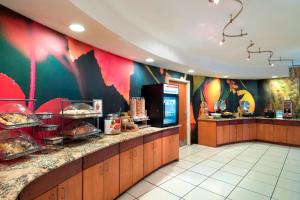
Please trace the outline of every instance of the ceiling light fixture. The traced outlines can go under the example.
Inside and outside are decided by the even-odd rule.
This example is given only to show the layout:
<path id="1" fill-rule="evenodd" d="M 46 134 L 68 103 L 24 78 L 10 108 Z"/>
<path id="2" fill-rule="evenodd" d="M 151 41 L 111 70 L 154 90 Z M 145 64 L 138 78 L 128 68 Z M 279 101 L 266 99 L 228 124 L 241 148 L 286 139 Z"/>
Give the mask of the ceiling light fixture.
<path id="1" fill-rule="evenodd" d="M 294 64 L 294 60 L 292 59 L 284 59 L 280 57 L 279 59 L 268 59 L 269 63 L 270 63 L 273 62 L 291 62 L 291 66 L 290 64 L 291 67 L 299 66 Z M 274 67 L 274 64 L 272 63 L 273 65 Z"/>
<path id="2" fill-rule="evenodd" d="M 148 63 L 150 63 L 154 62 L 154 59 L 153 58 L 148 58 L 144 60 Z"/>
<path id="3" fill-rule="evenodd" d="M 278 76 L 272 76 L 272 78 L 278 78 Z"/>
<path id="4" fill-rule="evenodd" d="M 189 69 L 188 72 L 189 73 L 193 73 L 196 72 L 192 69 Z"/>
<path id="5" fill-rule="evenodd" d="M 69 29 L 73 31 L 74 32 L 84 32 L 85 30 L 85 29 L 81 24 L 73 23 L 75 24 L 70 24 L 69 27 Z"/>
<path id="6" fill-rule="evenodd" d="M 269 50 L 261 50 L 259 47 L 257 51 L 254 51 L 248 50 L 256 44 L 254 43 L 251 39 L 250 44 L 247 48 L 246 50 L 248 54 L 248 56 L 247 60 L 250 60 L 251 56 L 251 54 L 258 54 L 265 53 L 269 53 L 268 62 L 270 66 L 272 66 L 271 59 L 273 55 L 273 51 Z"/>
<path id="7" fill-rule="evenodd" d="M 228 76 L 226 75 L 224 75 L 223 78 L 228 78 Z"/>
<path id="8" fill-rule="evenodd" d="M 210 3 L 213 3 L 217 5 L 219 2 L 219 0 L 209 0 Z"/>
<path id="9" fill-rule="evenodd" d="M 240 34 L 229 34 L 225 33 L 225 32 L 229 25 L 233 23 L 236 18 L 240 15 L 243 10 L 243 4 L 241 0 L 233 0 L 237 2 L 241 5 L 240 9 L 235 15 L 231 14 L 228 23 L 224 26 L 222 34 L 222 44 L 225 42 L 225 37 L 242 37 L 248 35 L 248 33 L 245 33 L 242 28 Z M 217 4 L 220 1 L 216 0 L 209 0 L 209 2 Z M 219 43 L 220 45 L 221 43 L 221 42 Z"/>

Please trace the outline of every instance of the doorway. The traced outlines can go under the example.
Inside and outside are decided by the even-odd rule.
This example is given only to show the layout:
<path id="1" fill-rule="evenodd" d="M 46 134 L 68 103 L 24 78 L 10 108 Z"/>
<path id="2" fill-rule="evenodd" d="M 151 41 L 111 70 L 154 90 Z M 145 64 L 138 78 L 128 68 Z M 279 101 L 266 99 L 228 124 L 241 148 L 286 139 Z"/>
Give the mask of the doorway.
<path id="1" fill-rule="evenodd" d="M 179 89 L 179 114 L 178 112 L 179 120 L 179 124 L 182 126 L 179 128 L 179 132 L 180 146 L 190 145 L 191 143 L 190 130 L 190 112 L 189 108 L 190 96 L 190 82 L 186 80 L 182 79 L 168 78 L 168 83 L 176 85 L 178 85 Z"/>

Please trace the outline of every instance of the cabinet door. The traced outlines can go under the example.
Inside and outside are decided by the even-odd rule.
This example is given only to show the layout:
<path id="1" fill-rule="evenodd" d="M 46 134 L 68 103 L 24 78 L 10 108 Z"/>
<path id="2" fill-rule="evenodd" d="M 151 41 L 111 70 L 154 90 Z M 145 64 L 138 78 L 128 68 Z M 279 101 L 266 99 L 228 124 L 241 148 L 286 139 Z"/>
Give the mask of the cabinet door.
<path id="1" fill-rule="evenodd" d="M 53 188 L 47 192 L 36 198 L 33 200 L 57 200 L 57 187 L 55 187 Z"/>
<path id="2" fill-rule="evenodd" d="M 160 137 L 159 139 L 157 139 L 153 141 L 154 145 L 153 163 L 153 168 L 155 169 L 159 168 L 162 164 L 162 141 Z M 144 160 L 146 159 L 145 157 Z"/>
<path id="3" fill-rule="evenodd" d="M 120 170 L 120 164 L 119 155 L 116 155 L 108 159 L 103 162 L 104 170 L 104 186 L 103 188 L 104 200 L 108 200 L 115 199 L 119 194 Z"/>
<path id="4" fill-rule="evenodd" d="M 58 185 L 58 199 L 61 200 L 82 200 L 82 174 L 81 172 L 68 179 L 62 183 Z"/>
<path id="5" fill-rule="evenodd" d="M 223 136 L 224 138 L 223 130 L 222 126 L 217 126 L 217 145 L 220 145 L 224 144 L 224 139 Z"/>
<path id="6" fill-rule="evenodd" d="M 263 124 L 263 133 L 264 137 L 263 139 L 264 141 L 273 142 L 274 140 L 274 135 L 273 124 L 265 123 L 267 124 Z"/>
<path id="7" fill-rule="evenodd" d="M 239 124 L 235 125 L 237 126 L 237 142 L 239 142 L 243 140 L 243 124 Z"/>
<path id="8" fill-rule="evenodd" d="M 170 146 L 171 154 L 170 159 L 171 161 L 178 160 L 179 158 L 179 134 L 177 134 L 170 136 L 171 138 L 171 148 Z"/>
<path id="9" fill-rule="evenodd" d="M 256 128 L 257 134 L 257 140 L 263 141 L 264 140 L 264 136 L 263 132 L 264 132 L 263 128 L 263 124 L 260 122 L 258 122 L 256 126 L 257 130 Z"/>
<path id="10" fill-rule="evenodd" d="M 229 137 L 229 139 L 231 143 L 233 143 L 237 141 L 237 124 L 231 124 L 229 128 L 229 134 L 230 132 Z"/>
<path id="11" fill-rule="evenodd" d="M 274 142 L 281 143 L 285 144 L 287 141 L 287 129 L 288 129 L 286 125 L 274 125 Z"/>
<path id="12" fill-rule="evenodd" d="M 133 171 L 132 170 L 133 165 L 132 164 L 133 153 L 132 149 L 130 149 L 126 151 L 120 153 L 120 193 L 122 193 L 128 189 L 132 184 L 133 183 L 132 174 Z"/>
<path id="13" fill-rule="evenodd" d="M 162 163 L 163 165 L 169 163 L 170 161 L 170 149 L 169 151 L 170 147 L 171 141 L 170 137 L 163 137 L 162 140 Z"/>
<path id="14" fill-rule="evenodd" d="M 148 175 L 150 173 L 154 170 L 154 147 L 155 149 L 154 141 L 146 143 L 144 145 L 144 176 Z"/>
<path id="15" fill-rule="evenodd" d="M 250 137 L 249 123 L 248 122 L 244 122 L 243 125 L 243 139 L 241 140 L 245 141 L 248 141 Z"/>
<path id="16" fill-rule="evenodd" d="M 300 144 L 300 126 L 287 126 L 287 142 L 288 144 L 297 145 L 299 146 Z"/>
<path id="17" fill-rule="evenodd" d="M 249 136 L 250 138 L 248 139 L 252 140 L 256 140 L 257 139 L 257 135 L 256 124 L 255 122 L 251 122 L 249 125 L 249 129 L 250 135 Z"/>
<path id="18" fill-rule="evenodd" d="M 134 184 L 143 178 L 143 160 L 144 162 L 143 155 L 143 145 L 140 145 L 134 148 L 133 149 L 133 160 L 132 158 L 133 165 L 132 169 L 133 171 L 132 176 L 133 184 Z"/>
<path id="19" fill-rule="evenodd" d="M 104 177 L 103 162 L 100 163 L 95 165 L 83 171 L 83 200 L 103 200 L 103 187 Z"/>

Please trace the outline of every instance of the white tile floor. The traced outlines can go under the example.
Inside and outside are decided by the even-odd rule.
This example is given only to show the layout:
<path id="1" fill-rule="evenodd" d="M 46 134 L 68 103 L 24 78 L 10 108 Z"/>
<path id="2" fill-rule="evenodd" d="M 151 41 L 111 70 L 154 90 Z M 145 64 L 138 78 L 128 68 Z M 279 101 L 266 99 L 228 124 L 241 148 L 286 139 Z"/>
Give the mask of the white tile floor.
<path id="1" fill-rule="evenodd" d="M 300 200 L 300 148 L 282 146 L 264 143 L 254 143 L 241 143 L 214 148 L 198 145 L 185 146 L 180 149 L 180 161 L 171 164 L 151 174 L 131 188 L 118 199 L 123 200 L 131 200 L 135 199 L 146 200 L 155 200 L 159 199 L 168 200 L 174 200 L 178 199 L 189 200 L 200 200 L 198 199 L 208 200 Z"/>

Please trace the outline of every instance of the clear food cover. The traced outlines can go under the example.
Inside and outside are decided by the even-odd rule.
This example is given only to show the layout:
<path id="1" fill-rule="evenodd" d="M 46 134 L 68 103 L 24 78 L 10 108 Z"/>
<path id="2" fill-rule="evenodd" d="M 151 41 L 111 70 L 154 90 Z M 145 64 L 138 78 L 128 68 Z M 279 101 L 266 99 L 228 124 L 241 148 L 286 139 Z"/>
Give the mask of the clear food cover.
<path id="1" fill-rule="evenodd" d="M 0 159 L 3 160 L 9 160 L 17 158 L 38 151 L 40 148 L 35 142 L 33 138 L 27 133 L 21 131 L 17 131 L 17 130 L 13 131 L 3 130 L 5 131 L 0 131 Z"/>
<path id="2" fill-rule="evenodd" d="M 99 132 L 99 129 L 98 129 L 93 125 L 90 123 L 83 121 L 75 121 L 66 126 L 66 127 L 63 132 L 64 135 L 81 135 L 94 132 Z"/>
<path id="3" fill-rule="evenodd" d="M 70 115 L 76 115 L 93 114 L 98 114 L 91 105 L 84 103 L 75 103 L 70 105 L 65 108 L 64 107 L 63 114 Z"/>
<path id="4" fill-rule="evenodd" d="M 25 124 L 38 123 L 40 122 L 36 116 L 28 109 L 22 105 L 20 104 L 10 103 L 12 104 L 6 104 L 1 106 L 0 109 L 0 125 L 7 126 L 12 126 Z"/>

